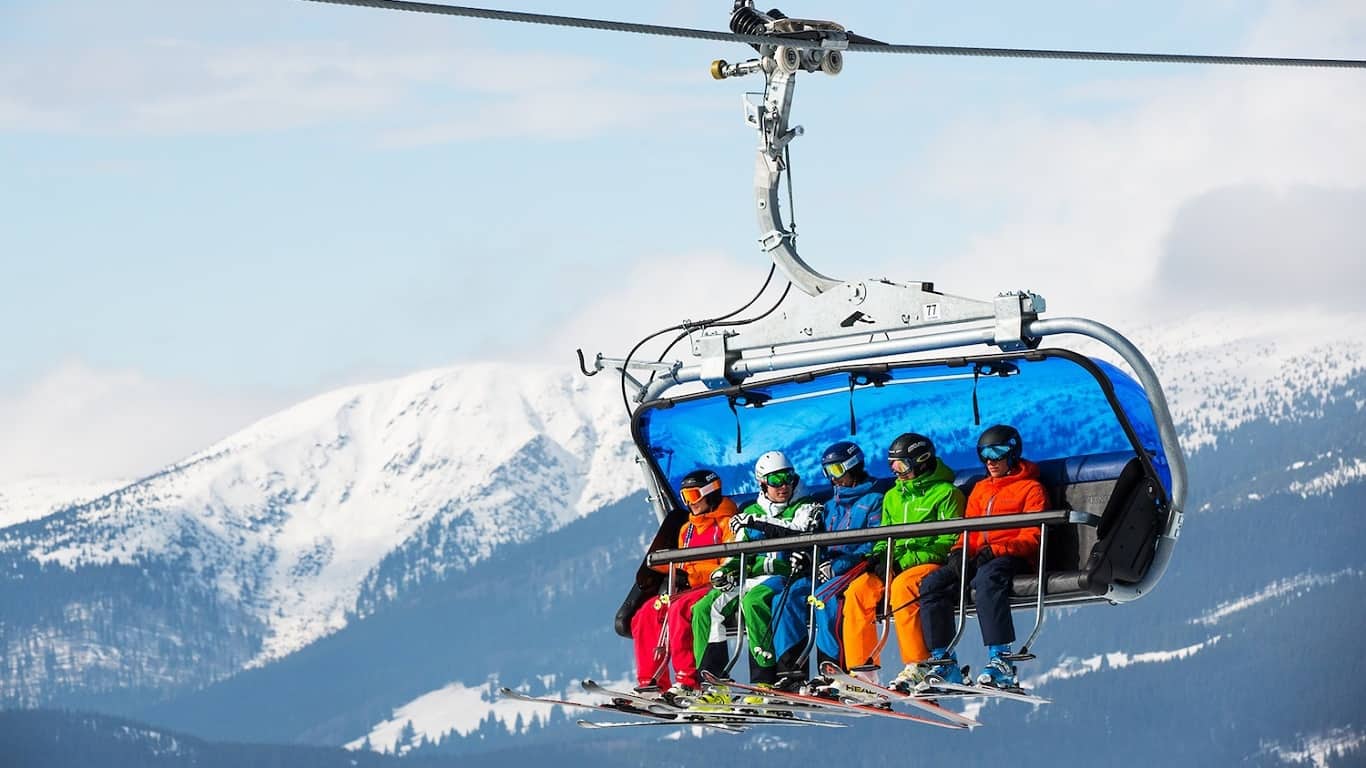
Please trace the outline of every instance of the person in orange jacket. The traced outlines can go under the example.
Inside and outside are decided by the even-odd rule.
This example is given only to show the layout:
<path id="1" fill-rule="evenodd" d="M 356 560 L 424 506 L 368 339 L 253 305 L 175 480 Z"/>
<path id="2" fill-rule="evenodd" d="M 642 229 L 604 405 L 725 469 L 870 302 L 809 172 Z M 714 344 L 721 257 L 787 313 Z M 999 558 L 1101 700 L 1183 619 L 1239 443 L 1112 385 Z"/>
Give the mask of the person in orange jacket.
<path id="1" fill-rule="evenodd" d="M 990 659 L 976 682 L 1005 689 L 1019 688 L 1015 668 L 1010 662 L 1015 633 L 1010 610 L 1010 594 L 1013 575 L 1035 569 L 1039 553 L 1040 529 L 1033 527 L 969 533 L 966 543 L 960 535 L 944 566 L 926 576 L 921 583 L 921 617 L 925 638 L 934 658 L 944 660 L 931 669 L 921 687 L 930 688 L 938 681 L 962 684 L 963 677 L 955 654 L 947 649 L 955 633 L 954 612 L 958 604 L 960 576 L 965 558 L 975 597 L 979 628 Z M 967 501 L 966 518 L 1037 512 L 1047 509 L 1048 501 L 1036 464 L 1022 458 L 1022 438 L 1016 429 L 1007 425 L 994 425 L 982 433 L 976 449 L 988 475 L 976 483 Z"/>
<path id="2" fill-rule="evenodd" d="M 667 589 L 657 598 L 645 602 L 634 614 L 631 625 L 637 668 L 638 692 L 667 691 L 672 695 L 696 693 L 699 687 L 697 665 L 693 650 L 692 615 L 694 605 L 712 589 L 709 575 L 721 565 L 722 558 L 679 563 L 674 577 L 681 577 L 686 583 L 682 590 L 671 595 Z M 678 548 L 715 545 L 731 541 L 735 537 L 728 520 L 738 512 L 734 501 L 723 496 L 719 476 L 711 469 L 699 469 L 685 475 L 680 484 L 680 495 L 689 510 L 688 521 L 679 529 Z M 674 668 L 678 685 L 669 688 L 669 664 Z M 667 573 L 668 565 L 656 569 Z"/>

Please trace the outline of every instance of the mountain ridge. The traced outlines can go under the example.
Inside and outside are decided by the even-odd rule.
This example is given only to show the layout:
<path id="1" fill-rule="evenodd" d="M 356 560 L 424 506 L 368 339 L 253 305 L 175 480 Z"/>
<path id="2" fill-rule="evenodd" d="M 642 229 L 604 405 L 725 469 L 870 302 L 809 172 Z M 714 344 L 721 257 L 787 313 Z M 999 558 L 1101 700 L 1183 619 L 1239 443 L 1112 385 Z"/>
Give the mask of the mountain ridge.
<path id="1" fill-rule="evenodd" d="M 267 665 L 380 610 L 422 584 L 444 579 L 489 558 L 502 547 L 532 540 L 638 493 L 641 485 L 617 388 L 544 366 L 483 363 L 440 369 L 325 393 L 266 418 L 144 479 L 85 503 L 0 531 L 0 558 L 19 566 L 99 573 L 101 568 L 131 566 L 187 586 L 212 585 L 201 614 L 230 616 L 247 631 L 229 664 L 207 677 L 185 669 L 179 685 L 201 687 L 237 670 Z M 1322 414 L 1327 392 L 1362 370 L 1365 345 L 1349 321 L 1334 316 L 1313 322 L 1302 319 L 1297 334 L 1281 340 L 1285 325 L 1270 319 L 1234 326 L 1252 335 L 1242 340 L 1221 335 L 1228 322 L 1156 327 L 1138 333 L 1166 385 L 1187 446 L 1199 451 L 1237 449 L 1224 443 L 1251 419 L 1273 424 L 1296 413 L 1295 404 Z M 1361 458 L 1298 454 L 1297 482 L 1308 492 L 1360 477 Z M 58 667 L 73 680 L 102 664 L 99 642 L 86 637 Z M 31 670 L 26 682 L 3 689 L 4 700 L 41 705 L 42 674 Z M 1362 409 L 1362 394 L 1356 389 L 1338 394 L 1347 419 Z M 215 647 L 213 625 L 186 628 L 205 649 Z M 1 648 L 25 641 L 18 629 L 0 633 Z M 62 619 L 52 614 L 42 632 L 61 634 Z M 154 595 L 162 591 L 147 575 L 141 588 Z M 172 628 L 176 618 L 162 615 L 156 625 Z"/>

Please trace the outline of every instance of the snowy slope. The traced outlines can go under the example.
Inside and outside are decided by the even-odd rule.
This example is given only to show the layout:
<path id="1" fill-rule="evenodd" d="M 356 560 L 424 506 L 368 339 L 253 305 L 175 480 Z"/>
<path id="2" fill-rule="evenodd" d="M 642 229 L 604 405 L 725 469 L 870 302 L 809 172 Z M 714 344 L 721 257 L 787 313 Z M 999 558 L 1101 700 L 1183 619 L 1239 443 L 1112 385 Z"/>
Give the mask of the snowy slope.
<path id="1" fill-rule="evenodd" d="M 1141 349 L 1162 380 L 1167 400 L 1187 451 L 1217 444 L 1219 435 L 1253 419 L 1265 417 L 1274 423 L 1293 416 L 1307 417 L 1329 391 L 1343 383 L 1349 376 L 1366 368 L 1366 313 L 1289 312 L 1234 314 L 1227 312 L 1207 312 L 1180 319 L 1123 329 Z M 1366 403 L 1365 392 L 1356 394 L 1358 403 Z"/>
<path id="2" fill-rule="evenodd" d="M 127 485 L 127 480 L 88 480 L 48 477 L 39 477 L 10 482 L 0 488 L 0 528 L 40 518 L 66 508 L 88 502 Z"/>
<path id="3" fill-rule="evenodd" d="M 501 544 L 529 539 L 626 496 L 641 483 L 629 451 L 623 408 L 614 390 L 570 373 L 540 368 L 472 364 L 324 394 L 260 422 L 166 470 L 73 511 L 39 529 L 10 529 L 0 548 L 18 550 L 45 564 L 103 564 L 145 558 L 188 561 L 229 599 L 249 606 L 269 627 L 258 663 L 285 655 L 344 625 L 364 580 L 379 561 L 428 524 L 449 520 L 464 534 L 449 542 L 423 566 L 433 573 L 464 567 L 488 556 Z"/>

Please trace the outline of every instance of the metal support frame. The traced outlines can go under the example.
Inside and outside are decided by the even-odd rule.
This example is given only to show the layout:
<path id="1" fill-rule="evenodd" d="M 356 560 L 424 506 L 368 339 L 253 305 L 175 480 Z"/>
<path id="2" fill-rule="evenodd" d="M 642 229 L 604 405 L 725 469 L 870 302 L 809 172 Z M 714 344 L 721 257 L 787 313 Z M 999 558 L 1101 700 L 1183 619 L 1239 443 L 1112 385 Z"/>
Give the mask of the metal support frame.
<path id="1" fill-rule="evenodd" d="M 1046 571 L 1045 566 L 1046 562 L 1048 529 L 1046 525 L 1040 527 L 1040 547 L 1038 555 L 1035 620 L 1034 627 L 1024 642 L 1016 653 L 1010 655 L 1010 660 L 1031 660 L 1035 657 L 1031 650 L 1033 643 L 1041 631 L 1044 621 L 1044 607 L 1047 588 Z"/>
<path id="2" fill-rule="evenodd" d="M 892 576 L 892 566 L 894 550 L 894 541 L 892 537 L 885 538 L 887 549 L 882 578 L 883 590 L 881 616 L 879 622 L 882 626 L 882 632 L 869 658 L 851 671 L 873 671 L 881 668 L 881 664 L 875 660 L 880 658 L 895 628 L 894 610 L 890 606 L 890 596 Z"/>
<path id="3" fill-rule="evenodd" d="M 738 640 L 736 651 L 729 660 L 723 671 L 724 676 L 732 678 L 731 671 L 748 650 L 746 639 L 747 635 L 743 613 L 743 600 L 745 592 L 745 583 L 747 576 L 745 569 L 745 553 L 741 552 L 738 556 L 739 577 L 737 585 L 736 608 L 737 636 Z"/>

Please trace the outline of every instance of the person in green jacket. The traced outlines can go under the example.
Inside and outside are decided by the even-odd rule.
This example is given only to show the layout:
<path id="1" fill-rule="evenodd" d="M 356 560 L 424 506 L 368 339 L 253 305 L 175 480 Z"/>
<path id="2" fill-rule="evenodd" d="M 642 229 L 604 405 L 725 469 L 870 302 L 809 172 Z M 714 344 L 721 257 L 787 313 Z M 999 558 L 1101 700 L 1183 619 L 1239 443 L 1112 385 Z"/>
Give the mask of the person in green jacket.
<path id="1" fill-rule="evenodd" d="M 891 585 L 890 602 L 904 669 L 892 683 L 892 687 L 913 685 L 919 670 L 916 664 L 929 658 L 919 618 L 919 587 L 922 578 L 943 564 L 958 535 L 954 533 L 894 540 L 889 559 L 886 540 L 875 543 L 868 570 L 853 581 L 847 590 L 843 618 L 843 634 L 846 663 L 855 666 L 880 664 L 874 656 L 877 648 L 876 615 L 883 599 L 884 580 L 890 560 Z M 883 497 L 882 525 L 930 522 L 963 517 L 965 507 L 965 496 L 953 483 L 954 473 L 937 455 L 931 439 L 912 432 L 899 435 L 889 447 L 888 460 L 897 482 Z"/>
<path id="2" fill-rule="evenodd" d="M 702 660 L 700 668 L 719 675 L 716 663 L 726 658 L 724 621 L 735 614 L 738 602 L 743 617 L 750 660 L 751 683 L 773 685 L 777 677 L 772 631 L 773 602 L 775 595 L 782 592 L 793 567 L 790 557 L 783 553 L 769 552 L 747 558 L 743 601 L 737 601 L 739 576 L 738 558 L 731 558 L 711 574 L 714 589 L 697 603 L 692 616 L 696 657 Z M 738 541 L 772 538 L 816 531 L 823 516 L 824 505 L 805 496 L 800 485 L 800 477 L 787 457 L 779 451 L 770 451 L 760 456 L 755 466 L 755 475 L 760 488 L 758 497 L 729 520 Z"/>

